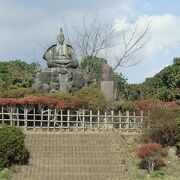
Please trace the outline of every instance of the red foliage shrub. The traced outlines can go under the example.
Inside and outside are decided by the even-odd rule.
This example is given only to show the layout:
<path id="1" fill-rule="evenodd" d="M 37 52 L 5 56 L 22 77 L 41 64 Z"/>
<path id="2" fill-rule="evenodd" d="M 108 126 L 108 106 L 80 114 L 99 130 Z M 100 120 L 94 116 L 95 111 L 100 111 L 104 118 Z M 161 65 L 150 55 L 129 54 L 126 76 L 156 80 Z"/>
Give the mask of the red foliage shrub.
<path id="1" fill-rule="evenodd" d="M 162 147 L 162 145 L 155 143 L 147 143 L 149 144 L 144 144 L 138 149 L 137 153 L 138 157 L 143 159 L 144 158 L 149 157 L 147 156 L 151 156 L 155 154 L 160 151 L 161 151 Z"/>
<path id="2" fill-rule="evenodd" d="M 163 157 L 167 156 L 167 151 L 164 149 L 163 148 L 161 144 L 153 143 L 149 143 L 147 144 L 143 144 L 137 151 L 137 156 L 142 159 L 141 164 L 142 165 L 143 163 L 144 167 L 144 168 L 148 169 L 151 174 L 155 169 L 157 169 L 163 165 L 165 164 L 162 158 Z"/>
<path id="3" fill-rule="evenodd" d="M 137 101 L 136 104 L 139 110 L 144 112 L 145 115 L 147 115 L 149 110 L 150 110 L 155 107 L 165 106 L 166 107 L 177 107 L 178 105 L 175 101 L 171 102 L 163 102 L 159 100 L 155 99 L 147 99 L 145 100 Z"/>
<path id="4" fill-rule="evenodd" d="M 59 109 L 65 109 L 84 108 L 88 106 L 88 101 L 83 99 L 76 99 L 71 102 L 65 102 L 58 99 L 48 97 L 44 96 L 28 96 L 26 97 L 17 99 L 13 98 L 0 98 L 0 106 L 34 106 L 41 105 L 43 108 L 48 107 L 53 107 Z"/>
<path id="5" fill-rule="evenodd" d="M 46 97 L 30 96 L 26 96 L 28 97 L 18 99 L 8 98 L 1 98 L 0 101 L 0 106 L 31 106 L 42 105 L 44 107 L 48 107 L 52 106 L 57 108 L 60 109 L 65 109 L 70 108 L 70 103 L 69 105 L 66 103 L 59 100 L 58 100 L 51 98 Z"/>
<path id="6" fill-rule="evenodd" d="M 163 106 L 170 107 L 178 107 L 178 106 L 177 102 L 173 101 L 171 102 L 163 102 Z"/>
<path id="7" fill-rule="evenodd" d="M 136 104 L 139 110 L 144 112 L 144 113 L 146 116 L 148 112 L 152 107 L 156 106 L 158 106 L 162 105 L 162 102 L 156 99 L 147 99 L 145 100 L 137 101 Z"/>
<path id="8" fill-rule="evenodd" d="M 84 108 L 88 106 L 88 101 L 84 99 L 76 99 L 71 102 L 71 107 L 78 108 Z"/>

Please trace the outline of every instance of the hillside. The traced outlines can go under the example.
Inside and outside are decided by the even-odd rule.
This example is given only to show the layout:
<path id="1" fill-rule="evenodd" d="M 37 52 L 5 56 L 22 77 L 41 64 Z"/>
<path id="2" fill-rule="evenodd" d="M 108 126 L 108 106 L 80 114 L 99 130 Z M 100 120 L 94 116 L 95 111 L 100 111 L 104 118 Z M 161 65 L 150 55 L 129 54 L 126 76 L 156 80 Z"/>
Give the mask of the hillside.
<path id="1" fill-rule="evenodd" d="M 128 93 L 128 99 L 131 100 L 138 100 L 152 98 L 156 98 L 163 101 L 171 101 L 176 100 L 180 98 L 180 58 L 175 58 L 174 57 L 173 64 L 168 66 L 163 69 L 153 77 L 149 78 L 148 78 L 141 84 L 133 84 L 129 86 Z"/>

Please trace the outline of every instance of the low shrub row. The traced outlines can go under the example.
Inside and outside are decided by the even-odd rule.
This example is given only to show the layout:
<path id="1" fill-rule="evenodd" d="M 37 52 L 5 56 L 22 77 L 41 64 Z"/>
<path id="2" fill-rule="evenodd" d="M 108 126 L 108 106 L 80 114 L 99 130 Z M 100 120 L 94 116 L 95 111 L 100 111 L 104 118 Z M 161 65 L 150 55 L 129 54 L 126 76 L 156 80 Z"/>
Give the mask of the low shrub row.
<path id="1" fill-rule="evenodd" d="M 60 109 L 70 109 L 83 108 L 95 110 L 96 109 L 104 109 L 106 106 L 106 101 L 104 96 L 100 90 L 96 88 L 84 88 L 77 92 L 73 93 L 62 93 L 58 92 L 58 93 L 38 94 L 34 94 L 26 96 L 22 91 L 22 97 L 18 98 L 17 94 L 15 92 L 15 96 L 9 96 L 12 98 L 1 98 L 0 101 L 0 106 L 35 106 L 40 105 L 43 107 L 48 107 Z"/>
<path id="2" fill-rule="evenodd" d="M 0 97 L 3 98 L 23 98 L 27 96 L 34 95 L 44 96 L 42 95 L 44 94 L 40 91 L 32 88 L 25 88 L 21 87 L 21 88 L 12 89 L 8 89 L 8 90 L 2 92 L 1 90 L 0 93 Z"/>
<path id="3" fill-rule="evenodd" d="M 176 108 L 180 107 L 175 101 L 173 102 L 163 102 L 159 100 L 155 99 L 145 99 L 147 100 L 142 100 L 134 102 L 132 101 L 116 101 L 109 103 L 107 107 L 108 107 L 115 110 L 120 111 L 136 111 L 140 112 L 138 111 L 143 111 L 144 113 L 144 115 L 148 115 L 148 112 L 155 107 L 165 107 Z"/>
<path id="4" fill-rule="evenodd" d="M 59 109 L 65 109 L 69 107 L 66 103 L 59 100 L 57 100 L 52 98 L 44 97 L 32 96 L 28 96 L 24 98 L 15 99 L 17 98 L 1 98 L 0 101 L 0 106 L 25 106 L 23 107 L 28 106 L 34 106 L 34 107 L 38 105 L 41 105 L 43 107 L 55 107 Z"/>

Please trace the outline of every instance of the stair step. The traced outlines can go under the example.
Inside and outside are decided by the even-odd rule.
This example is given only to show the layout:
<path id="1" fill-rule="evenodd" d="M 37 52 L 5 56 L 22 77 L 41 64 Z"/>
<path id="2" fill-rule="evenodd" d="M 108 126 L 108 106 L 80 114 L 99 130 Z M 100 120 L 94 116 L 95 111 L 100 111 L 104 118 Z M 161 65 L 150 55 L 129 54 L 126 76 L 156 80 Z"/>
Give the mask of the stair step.
<path id="1" fill-rule="evenodd" d="M 125 154 L 119 147 L 121 145 L 125 146 L 124 142 L 122 137 L 115 134 L 74 134 L 38 133 L 33 134 L 26 134 L 26 144 L 27 148 L 30 152 L 30 160 L 29 165 L 18 166 L 19 170 L 13 175 L 12 180 L 113 180 L 113 178 L 117 179 L 120 175 L 125 172 L 126 167 L 125 167 L 123 158 Z"/>
<path id="2" fill-rule="evenodd" d="M 49 174 L 49 173 L 51 174 L 56 173 L 54 174 L 60 173 L 58 174 L 64 173 L 62 174 L 75 173 L 105 173 L 109 171 L 112 173 L 118 173 L 122 171 L 124 166 L 123 165 L 113 166 L 109 165 L 99 166 L 96 165 L 92 166 L 74 165 L 66 165 L 68 166 L 60 165 L 59 166 L 53 165 L 41 165 L 40 167 L 39 163 L 37 166 L 33 165 L 24 166 L 20 167 L 21 171 L 20 171 L 21 173 L 30 174 L 45 174 L 43 173 Z"/>
<path id="3" fill-rule="evenodd" d="M 52 154 L 52 151 L 41 151 L 43 152 L 39 151 L 38 152 L 36 151 L 31 151 L 31 157 L 36 158 L 44 157 L 55 158 L 61 158 L 65 157 L 70 158 L 92 158 L 90 157 L 99 158 L 112 158 L 118 154 L 118 152 L 97 152 L 99 151 L 95 152 L 80 152 L 74 151 L 76 152 L 71 151 L 65 152 L 60 152 L 54 151 Z"/>
<path id="4" fill-rule="evenodd" d="M 85 173 L 77 174 L 79 173 L 74 174 L 70 174 L 71 173 L 67 174 L 33 174 L 29 175 L 19 174 L 19 175 L 12 178 L 12 180 L 112 180 L 117 178 L 118 174 L 106 173 Z"/>
<path id="5" fill-rule="evenodd" d="M 102 150 L 106 151 L 113 148 L 117 148 L 120 146 L 116 145 L 112 145 L 110 146 L 109 144 L 96 146 L 94 145 L 90 146 L 92 145 L 86 145 L 78 144 L 80 145 L 74 144 L 70 144 L 72 145 L 66 144 L 65 145 L 63 144 L 52 145 L 46 144 L 42 144 L 41 146 L 38 144 L 31 144 L 33 145 L 28 145 L 29 148 L 31 148 L 31 150 L 42 150 L 47 149 L 52 150 L 50 149 L 55 150 L 53 149 L 60 150 L 70 150 L 70 147 L 72 151 L 80 151 L 78 150 L 85 151 L 95 151 Z"/>
<path id="6" fill-rule="evenodd" d="M 65 165 L 63 166 L 71 165 L 93 165 L 91 166 L 97 165 L 101 166 L 109 164 L 112 165 L 117 165 L 123 162 L 123 158 L 122 160 L 118 159 L 106 158 L 99 158 L 101 159 L 95 158 L 49 158 L 46 157 L 42 158 L 33 158 L 31 159 L 29 164 L 31 165 L 36 164 L 55 165 Z"/>

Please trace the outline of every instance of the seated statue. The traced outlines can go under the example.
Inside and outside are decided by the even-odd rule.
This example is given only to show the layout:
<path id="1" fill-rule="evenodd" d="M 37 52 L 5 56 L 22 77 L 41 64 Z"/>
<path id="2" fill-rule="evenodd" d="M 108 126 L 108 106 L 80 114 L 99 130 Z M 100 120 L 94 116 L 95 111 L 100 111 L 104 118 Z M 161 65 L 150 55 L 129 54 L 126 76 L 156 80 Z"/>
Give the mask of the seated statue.
<path id="1" fill-rule="evenodd" d="M 75 53 L 71 45 L 64 43 L 64 39 L 65 40 L 62 28 L 61 27 L 59 34 L 57 38 L 57 43 L 48 48 L 45 53 L 43 57 L 47 62 L 48 67 L 50 68 L 54 67 L 71 68 L 77 68 L 79 64 L 75 56 Z"/>

